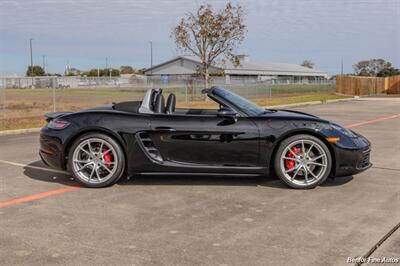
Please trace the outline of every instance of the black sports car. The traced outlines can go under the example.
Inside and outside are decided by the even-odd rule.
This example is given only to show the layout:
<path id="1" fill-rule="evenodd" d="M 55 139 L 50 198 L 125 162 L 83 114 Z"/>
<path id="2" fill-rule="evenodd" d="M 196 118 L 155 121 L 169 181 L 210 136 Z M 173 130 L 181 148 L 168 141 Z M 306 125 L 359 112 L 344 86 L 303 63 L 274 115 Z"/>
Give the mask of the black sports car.
<path id="1" fill-rule="evenodd" d="M 211 99 L 219 104 L 219 110 L 205 109 L 175 109 L 176 98 L 174 94 L 169 94 L 166 103 L 161 89 L 149 89 L 142 101 L 122 102 L 73 113 L 51 113 L 46 115 L 48 123 L 41 131 L 40 144 L 40 156 L 47 165 L 56 168 L 69 170 L 75 178 L 88 187 L 103 187 L 115 183 L 125 172 L 129 175 L 141 174 L 230 175 L 270 175 L 274 173 L 292 188 L 312 188 L 324 182 L 329 175 L 334 177 L 352 175 L 368 169 L 371 165 L 369 158 L 370 150 L 370 142 L 362 136 L 339 125 L 306 113 L 284 110 L 264 109 L 228 90 L 218 87 L 202 90 Z"/>

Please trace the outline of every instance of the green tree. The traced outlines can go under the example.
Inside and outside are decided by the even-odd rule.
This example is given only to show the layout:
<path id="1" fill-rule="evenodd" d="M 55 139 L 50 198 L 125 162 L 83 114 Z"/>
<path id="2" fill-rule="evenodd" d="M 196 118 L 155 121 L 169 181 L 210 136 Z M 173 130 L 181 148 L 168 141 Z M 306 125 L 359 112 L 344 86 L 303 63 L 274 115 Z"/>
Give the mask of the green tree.
<path id="1" fill-rule="evenodd" d="M 61 77 L 62 75 L 58 73 L 47 73 L 47 76 L 54 76 Z"/>
<path id="2" fill-rule="evenodd" d="M 91 69 L 88 71 L 86 71 L 81 74 L 83 76 L 92 77 L 103 76 L 103 70 L 101 69 Z"/>
<path id="3" fill-rule="evenodd" d="M 391 76 L 400 75 L 400 69 L 394 68 L 389 61 L 382 70 L 377 73 L 377 76 L 380 77 L 386 77 Z"/>
<path id="4" fill-rule="evenodd" d="M 103 70 L 104 76 L 110 76 L 110 72 L 111 72 L 111 76 L 115 77 L 116 76 L 120 76 L 120 70 L 116 69 L 105 69 Z"/>
<path id="5" fill-rule="evenodd" d="M 26 72 L 26 76 L 44 76 L 45 74 L 45 72 L 41 66 L 34 65 L 33 67 L 29 66 L 28 67 Z"/>
<path id="6" fill-rule="evenodd" d="M 383 59 L 371 59 L 369 60 L 364 60 L 360 61 L 356 64 L 353 67 L 356 74 L 356 75 L 363 76 L 377 76 L 379 72 L 380 73 L 389 72 L 393 70 L 389 70 L 392 66 L 390 62 L 387 62 Z"/>
<path id="7" fill-rule="evenodd" d="M 236 65 L 240 65 L 240 60 L 235 54 L 235 50 L 241 43 L 244 39 L 246 31 L 246 27 L 244 23 L 244 11 L 240 5 L 233 6 L 229 1 L 223 10 L 214 11 L 210 5 L 204 6 L 200 6 L 196 13 L 188 13 L 172 31 L 171 36 L 174 40 L 178 48 L 184 52 L 189 52 L 198 57 L 201 61 L 200 73 L 204 79 L 206 88 L 209 87 L 209 69 L 219 56 L 223 56 Z"/>
<path id="8" fill-rule="evenodd" d="M 97 69 L 91 69 L 82 73 L 81 76 L 94 77 L 100 76 L 101 77 L 109 77 L 110 75 L 110 69 L 99 69 L 95 68 Z M 111 76 L 120 76 L 120 70 L 116 69 L 111 69 Z"/>
<path id="9" fill-rule="evenodd" d="M 135 72 L 135 71 L 131 66 L 125 65 L 127 66 L 121 66 L 120 69 L 120 74 L 134 74 Z"/>

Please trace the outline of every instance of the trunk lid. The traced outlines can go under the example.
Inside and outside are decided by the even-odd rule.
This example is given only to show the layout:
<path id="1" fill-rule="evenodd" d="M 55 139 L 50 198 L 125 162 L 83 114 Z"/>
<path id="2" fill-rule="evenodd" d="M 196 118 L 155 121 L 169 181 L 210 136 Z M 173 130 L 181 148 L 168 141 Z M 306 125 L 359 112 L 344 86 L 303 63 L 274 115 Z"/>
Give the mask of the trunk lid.
<path id="1" fill-rule="evenodd" d="M 56 118 L 61 117 L 68 114 L 70 114 L 73 112 L 51 112 L 46 114 L 45 113 L 45 118 L 47 122 L 49 122 L 55 119 Z"/>

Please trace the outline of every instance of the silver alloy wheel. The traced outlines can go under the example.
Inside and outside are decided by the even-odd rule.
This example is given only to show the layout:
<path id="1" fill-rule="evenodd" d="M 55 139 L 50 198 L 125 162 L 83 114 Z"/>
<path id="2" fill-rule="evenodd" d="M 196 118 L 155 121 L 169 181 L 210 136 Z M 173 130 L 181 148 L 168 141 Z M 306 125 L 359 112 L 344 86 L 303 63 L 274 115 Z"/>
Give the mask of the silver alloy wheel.
<path id="1" fill-rule="evenodd" d="M 96 184 L 105 182 L 113 176 L 117 170 L 118 164 L 118 156 L 115 150 L 111 144 L 104 140 L 99 138 L 91 138 L 81 142 L 74 151 L 72 161 L 73 159 L 73 169 L 76 174 L 83 180 L 89 183 Z"/>
<path id="2" fill-rule="evenodd" d="M 300 186 L 309 186 L 319 181 L 326 173 L 328 166 L 328 161 L 326 152 L 318 143 L 312 140 L 298 140 L 289 144 L 284 150 L 281 155 L 280 162 L 280 167 L 283 174 L 288 181 Z M 288 167 L 287 161 L 291 161 L 290 165 L 294 167 Z M 293 151 L 297 149 L 297 153 Z"/>

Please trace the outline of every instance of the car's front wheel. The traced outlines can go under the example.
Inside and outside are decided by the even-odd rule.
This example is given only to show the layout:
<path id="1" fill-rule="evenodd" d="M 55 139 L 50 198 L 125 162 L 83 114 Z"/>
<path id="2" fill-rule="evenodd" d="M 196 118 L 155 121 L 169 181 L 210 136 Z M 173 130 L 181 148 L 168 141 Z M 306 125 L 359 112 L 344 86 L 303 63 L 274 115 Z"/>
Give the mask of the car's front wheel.
<path id="1" fill-rule="evenodd" d="M 329 176 L 332 165 L 332 158 L 328 147 L 319 139 L 310 135 L 301 134 L 290 137 L 282 141 L 276 153 L 274 164 L 275 171 L 279 178 L 283 180 L 288 185 L 293 188 L 313 188 L 323 183 L 327 178 Z"/>
<path id="2" fill-rule="evenodd" d="M 112 138 L 103 134 L 93 133 L 89 133 L 78 138 L 71 147 L 68 158 L 68 167 L 74 177 L 83 184 L 88 187 L 104 187 L 113 184 L 120 178 L 124 171 L 125 163 L 124 153 L 120 145 Z"/>

